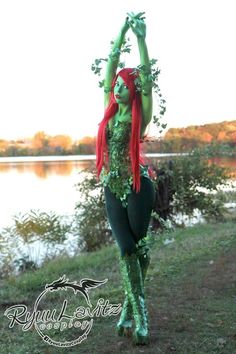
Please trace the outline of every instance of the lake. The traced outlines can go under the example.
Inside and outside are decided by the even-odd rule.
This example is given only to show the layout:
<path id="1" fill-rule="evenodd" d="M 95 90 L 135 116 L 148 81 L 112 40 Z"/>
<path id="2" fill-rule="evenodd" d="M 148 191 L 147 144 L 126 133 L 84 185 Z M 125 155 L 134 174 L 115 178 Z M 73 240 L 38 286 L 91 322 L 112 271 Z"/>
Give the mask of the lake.
<path id="1" fill-rule="evenodd" d="M 54 211 L 59 214 L 64 215 L 72 215 L 76 203 L 79 199 L 79 193 L 76 189 L 75 185 L 80 182 L 82 177 L 78 173 L 86 168 L 95 166 L 94 154 L 85 156 L 60 156 L 30 157 L 0 158 L 0 196 L 1 198 L 0 229 L 11 224 L 13 215 L 27 212 L 31 209 L 39 209 L 42 211 Z M 224 158 L 216 158 L 216 163 L 230 168 L 236 177 L 236 159 Z M 153 158 L 157 159 L 168 158 L 174 154 L 154 154 Z"/>
<path id="2" fill-rule="evenodd" d="M 24 213 L 32 209 L 39 209 L 47 212 L 51 210 L 63 215 L 69 215 L 73 213 L 74 207 L 79 198 L 79 194 L 75 186 L 81 179 L 79 172 L 95 163 L 95 160 L 82 160 L 74 158 L 65 160 L 59 157 L 50 157 L 26 158 L 8 158 L 0 159 L 0 185 L 1 207 L 0 229 L 12 223 L 12 216 L 20 212 Z"/>

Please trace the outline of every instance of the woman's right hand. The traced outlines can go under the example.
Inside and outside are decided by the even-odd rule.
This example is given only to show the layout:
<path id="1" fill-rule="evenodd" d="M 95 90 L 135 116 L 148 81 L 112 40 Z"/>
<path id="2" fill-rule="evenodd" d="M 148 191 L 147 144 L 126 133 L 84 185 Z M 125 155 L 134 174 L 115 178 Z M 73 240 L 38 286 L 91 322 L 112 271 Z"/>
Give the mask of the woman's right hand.
<path id="1" fill-rule="evenodd" d="M 129 17 L 126 17 L 125 21 L 121 29 L 121 31 L 123 34 L 127 34 L 126 33 L 128 30 L 130 26 L 129 23 Z"/>

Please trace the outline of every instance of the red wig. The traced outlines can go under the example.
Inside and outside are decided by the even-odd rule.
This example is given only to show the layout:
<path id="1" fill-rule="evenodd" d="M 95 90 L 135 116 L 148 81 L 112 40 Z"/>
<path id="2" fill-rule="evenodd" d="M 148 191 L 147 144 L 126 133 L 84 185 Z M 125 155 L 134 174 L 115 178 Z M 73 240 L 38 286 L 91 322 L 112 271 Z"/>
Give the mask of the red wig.
<path id="1" fill-rule="evenodd" d="M 123 79 L 124 83 L 128 86 L 130 95 L 130 103 L 132 115 L 132 125 L 130 143 L 130 149 L 131 167 L 133 178 L 133 187 L 137 193 L 140 189 L 140 169 L 139 165 L 142 160 L 140 156 L 140 142 L 141 120 L 142 119 L 141 112 L 141 99 L 140 92 L 137 91 L 135 85 L 135 80 L 138 74 L 134 69 L 128 68 L 124 68 L 116 75 L 112 83 L 112 90 L 107 108 L 105 110 L 104 117 L 100 123 L 97 136 L 96 151 L 96 164 L 98 176 L 100 175 L 102 167 L 105 166 L 108 168 L 108 151 L 106 137 L 106 127 L 110 119 L 114 116 L 118 109 L 118 104 L 115 99 L 113 90 L 118 76 L 119 76 Z"/>

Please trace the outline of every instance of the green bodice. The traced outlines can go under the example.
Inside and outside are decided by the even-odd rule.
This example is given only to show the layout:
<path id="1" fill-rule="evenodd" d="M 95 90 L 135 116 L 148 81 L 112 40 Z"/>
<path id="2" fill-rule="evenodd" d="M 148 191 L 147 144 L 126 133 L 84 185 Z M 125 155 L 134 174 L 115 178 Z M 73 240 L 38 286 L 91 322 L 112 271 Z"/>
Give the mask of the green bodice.
<path id="1" fill-rule="evenodd" d="M 108 147 L 109 159 L 109 171 L 103 168 L 101 174 L 101 180 L 105 186 L 109 187 L 112 193 L 114 193 L 118 199 L 122 201 L 123 206 L 127 206 L 127 199 L 128 195 L 132 192 L 132 186 L 133 182 L 129 149 L 129 145 L 131 130 L 131 122 L 125 121 L 118 121 L 110 128 L 107 126 L 106 134 Z M 149 177 L 147 167 L 140 165 L 140 175 L 143 176 Z"/>

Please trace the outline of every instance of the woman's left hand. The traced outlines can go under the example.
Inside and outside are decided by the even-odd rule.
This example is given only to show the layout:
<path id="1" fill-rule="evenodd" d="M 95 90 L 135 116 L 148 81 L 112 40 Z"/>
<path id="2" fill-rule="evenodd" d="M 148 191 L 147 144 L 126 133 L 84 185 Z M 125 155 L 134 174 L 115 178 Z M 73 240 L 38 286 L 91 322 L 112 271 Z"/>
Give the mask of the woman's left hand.
<path id="1" fill-rule="evenodd" d="M 131 12 L 132 13 L 128 13 L 129 18 L 128 23 L 129 21 L 129 25 L 132 30 L 137 37 L 141 37 L 145 38 L 146 36 L 146 23 L 145 25 L 143 14 L 144 16 L 144 12 L 139 13 L 135 15 L 135 14 Z"/>

